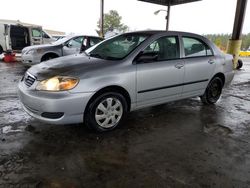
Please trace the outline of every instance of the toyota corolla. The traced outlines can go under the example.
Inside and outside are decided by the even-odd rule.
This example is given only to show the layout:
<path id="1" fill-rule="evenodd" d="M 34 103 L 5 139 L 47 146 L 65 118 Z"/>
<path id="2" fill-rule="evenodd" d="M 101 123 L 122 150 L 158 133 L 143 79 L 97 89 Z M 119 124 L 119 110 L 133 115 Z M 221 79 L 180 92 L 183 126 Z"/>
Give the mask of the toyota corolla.
<path id="1" fill-rule="evenodd" d="M 50 60 L 34 66 L 27 71 L 18 86 L 20 99 L 26 112 L 35 118 L 45 122 L 57 124 L 64 124 L 83 123 L 87 126 L 101 132 L 111 130 L 118 126 L 122 121 L 127 113 L 138 109 L 181 99 L 199 96 L 204 104 L 213 104 L 217 102 L 221 95 L 223 87 L 230 83 L 234 76 L 232 56 L 223 53 L 210 41 L 202 36 L 190 33 L 167 31 L 144 31 L 138 32 L 125 33 L 104 41 L 80 54 L 68 56 Z"/>

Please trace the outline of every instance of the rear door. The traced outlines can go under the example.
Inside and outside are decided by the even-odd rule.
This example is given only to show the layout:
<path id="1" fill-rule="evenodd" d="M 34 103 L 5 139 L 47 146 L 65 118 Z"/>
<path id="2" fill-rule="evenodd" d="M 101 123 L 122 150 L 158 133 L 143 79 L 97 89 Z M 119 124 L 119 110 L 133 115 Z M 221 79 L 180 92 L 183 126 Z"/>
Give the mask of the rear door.
<path id="1" fill-rule="evenodd" d="M 205 42 L 200 39 L 194 37 L 186 36 L 182 36 L 183 58 L 185 61 L 185 74 L 184 78 L 183 97 L 187 97 L 196 96 L 202 94 L 207 86 L 208 83 L 215 69 L 216 63 L 216 59 L 210 47 Z"/>
<path id="2" fill-rule="evenodd" d="M 184 61 L 180 59 L 179 46 L 179 41 L 177 36 L 165 36 L 156 40 L 147 47 L 141 54 L 153 54 L 157 57 L 155 60 L 148 62 L 143 62 L 137 63 L 137 106 L 138 108 L 151 105 L 163 103 L 172 100 L 179 98 L 181 94 L 183 86 L 184 68 Z"/>
<path id="3" fill-rule="evenodd" d="M 42 28 L 40 27 L 30 27 L 30 33 L 31 45 L 38 45 L 43 43 L 42 36 Z"/>

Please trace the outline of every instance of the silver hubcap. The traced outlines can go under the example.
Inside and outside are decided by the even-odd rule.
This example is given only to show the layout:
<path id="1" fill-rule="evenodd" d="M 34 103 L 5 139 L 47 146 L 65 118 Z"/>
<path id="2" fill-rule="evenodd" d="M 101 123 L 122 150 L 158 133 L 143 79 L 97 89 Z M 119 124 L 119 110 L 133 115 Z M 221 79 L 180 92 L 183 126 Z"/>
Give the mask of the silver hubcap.
<path id="1" fill-rule="evenodd" d="M 104 128 L 109 128 L 115 126 L 120 120 L 122 116 L 123 112 L 123 108 L 122 103 L 117 99 L 112 97 L 104 99 L 98 106 L 97 106 L 95 114 L 95 119 L 99 126 L 103 127 Z"/>

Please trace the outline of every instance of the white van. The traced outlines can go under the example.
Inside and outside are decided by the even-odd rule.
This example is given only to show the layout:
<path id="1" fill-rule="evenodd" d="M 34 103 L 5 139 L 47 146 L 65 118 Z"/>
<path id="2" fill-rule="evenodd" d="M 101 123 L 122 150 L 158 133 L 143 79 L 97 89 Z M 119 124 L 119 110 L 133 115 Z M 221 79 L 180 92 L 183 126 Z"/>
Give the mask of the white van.
<path id="1" fill-rule="evenodd" d="M 51 43 L 52 42 L 56 40 L 53 38 L 47 33 L 43 30 L 41 26 L 37 25 L 30 24 L 19 22 L 21 21 L 4 20 L 0 20 L 0 54 L 4 51 L 8 50 L 12 50 L 17 52 L 21 52 L 22 49 L 27 46 L 43 44 Z"/>

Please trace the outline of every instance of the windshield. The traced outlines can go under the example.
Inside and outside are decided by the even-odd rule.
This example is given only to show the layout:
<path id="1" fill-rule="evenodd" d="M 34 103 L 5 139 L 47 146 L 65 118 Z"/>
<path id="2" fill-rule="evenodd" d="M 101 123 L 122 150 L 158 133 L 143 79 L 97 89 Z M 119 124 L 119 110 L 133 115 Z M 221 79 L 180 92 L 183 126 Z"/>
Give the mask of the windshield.
<path id="1" fill-rule="evenodd" d="M 120 60 L 124 58 L 129 54 L 144 41 L 150 36 L 149 34 L 139 33 L 129 33 L 121 35 L 120 35 L 102 42 L 94 47 L 86 51 L 87 52 L 89 56 L 103 59 L 112 60 Z"/>
<path id="2" fill-rule="evenodd" d="M 69 35 L 67 36 L 66 36 L 63 38 L 59 39 L 56 41 L 51 44 L 58 45 L 63 44 L 64 43 L 70 39 L 74 37 L 75 36 Z"/>

